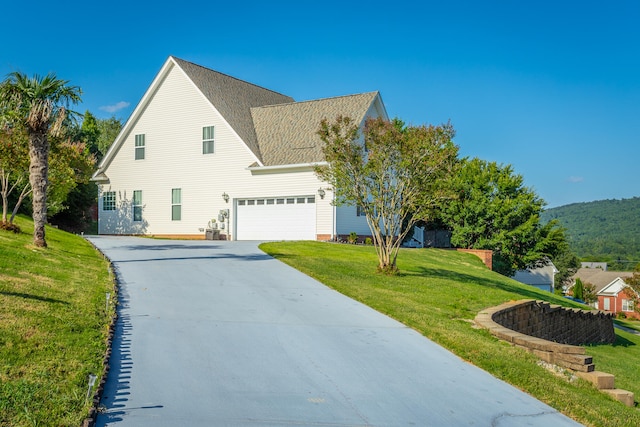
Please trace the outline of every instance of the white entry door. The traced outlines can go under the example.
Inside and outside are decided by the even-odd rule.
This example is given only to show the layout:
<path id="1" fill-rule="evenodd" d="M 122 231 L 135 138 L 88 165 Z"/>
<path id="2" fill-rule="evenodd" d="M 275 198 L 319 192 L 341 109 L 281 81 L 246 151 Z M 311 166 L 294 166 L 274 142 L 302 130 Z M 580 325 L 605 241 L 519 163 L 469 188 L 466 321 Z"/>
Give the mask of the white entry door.
<path id="1" fill-rule="evenodd" d="M 236 240 L 316 240 L 316 211 L 315 196 L 301 196 L 273 197 L 238 199 L 236 203 Z"/>

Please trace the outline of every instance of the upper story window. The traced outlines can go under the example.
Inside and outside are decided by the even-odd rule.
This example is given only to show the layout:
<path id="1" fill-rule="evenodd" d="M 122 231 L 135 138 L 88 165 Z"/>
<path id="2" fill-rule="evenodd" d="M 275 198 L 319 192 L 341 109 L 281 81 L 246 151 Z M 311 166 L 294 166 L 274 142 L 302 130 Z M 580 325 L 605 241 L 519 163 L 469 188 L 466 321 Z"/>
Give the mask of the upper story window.
<path id="1" fill-rule="evenodd" d="M 116 208 L 116 192 L 114 191 L 108 191 L 103 193 L 103 205 L 102 207 L 104 211 L 108 211 L 115 210 Z"/>
<path id="2" fill-rule="evenodd" d="M 145 158 L 145 134 L 138 134 L 140 135 L 135 135 L 135 160 L 140 160 Z"/>
<path id="3" fill-rule="evenodd" d="M 172 189 L 172 206 L 171 204 L 172 211 L 172 215 L 171 219 L 174 221 L 178 221 L 181 220 L 181 189 L 177 188 L 178 189 Z"/>
<path id="4" fill-rule="evenodd" d="M 140 190 L 134 190 L 133 195 L 133 220 L 136 221 L 142 221 L 142 191 Z"/>
<path id="5" fill-rule="evenodd" d="M 207 126 L 203 128 L 203 132 L 202 153 L 207 154 L 214 153 L 214 126 Z"/>
<path id="6" fill-rule="evenodd" d="M 356 208 L 356 216 L 360 217 L 362 216 L 366 216 L 366 214 L 364 210 L 364 208 L 359 205 L 357 205 Z"/>

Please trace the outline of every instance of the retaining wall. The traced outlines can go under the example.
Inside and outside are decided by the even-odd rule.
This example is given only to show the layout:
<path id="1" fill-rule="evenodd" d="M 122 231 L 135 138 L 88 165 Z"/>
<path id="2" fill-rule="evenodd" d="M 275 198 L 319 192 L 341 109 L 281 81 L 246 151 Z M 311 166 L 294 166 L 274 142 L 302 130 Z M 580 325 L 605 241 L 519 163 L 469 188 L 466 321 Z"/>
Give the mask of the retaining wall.
<path id="1" fill-rule="evenodd" d="M 492 320 L 501 325 L 512 330 L 531 336 L 563 344 L 577 345 L 607 343 L 613 343 L 616 339 L 613 323 L 613 315 L 600 311 L 589 311 L 577 309 L 570 309 L 540 301 L 526 300 L 503 308 L 493 313 Z"/>
<path id="2" fill-rule="evenodd" d="M 634 393 L 615 388 L 615 379 L 613 375 L 596 370 L 591 356 L 586 355 L 586 351 L 582 344 L 615 343 L 616 337 L 613 327 L 613 315 L 603 312 L 564 308 L 541 301 L 527 300 L 510 302 L 481 311 L 475 318 L 476 324 L 489 330 L 493 335 L 514 345 L 525 349 L 546 362 L 572 370 L 580 377 L 592 383 L 600 390 L 630 407 L 635 406 Z"/>

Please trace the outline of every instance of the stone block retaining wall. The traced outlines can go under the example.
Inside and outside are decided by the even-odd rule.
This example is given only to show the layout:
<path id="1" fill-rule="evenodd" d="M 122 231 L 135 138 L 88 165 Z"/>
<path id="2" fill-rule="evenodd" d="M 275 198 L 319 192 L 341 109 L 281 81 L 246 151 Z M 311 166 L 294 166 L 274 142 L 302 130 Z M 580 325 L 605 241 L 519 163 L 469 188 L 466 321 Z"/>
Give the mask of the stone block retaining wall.
<path id="1" fill-rule="evenodd" d="M 607 343 L 613 343 L 616 339 L 613 324 L 613 315 L 599 311 L 590 311 L 575 309 L 568 309 L 541 301 L 530 300 L 511 305 L 493 313 L 492 320 L 505 327 L 527 335 L 563 344 L 577 345 Z"/>
<path id="2" fill-rule="evenodd" d="M 614 375 L 596 371 L 592 358 L 586 354 L 586 349 L 577 344 L 600 343 L 613 343 L 616 338 L 613 326 L 613 316 L 602 312 L 567 309 L 544 302 L 532 300 L 523 300 L 510 302 L 481 311 L 475 318 L 476 324 L 487 329 L 495 336 L 534 354 L 543 361 L 572 370 L 580 377 L 591 382 L 599 389 L 628 406 L 635 406 L 634 394 L 625 390 L 616 389 Z"/>

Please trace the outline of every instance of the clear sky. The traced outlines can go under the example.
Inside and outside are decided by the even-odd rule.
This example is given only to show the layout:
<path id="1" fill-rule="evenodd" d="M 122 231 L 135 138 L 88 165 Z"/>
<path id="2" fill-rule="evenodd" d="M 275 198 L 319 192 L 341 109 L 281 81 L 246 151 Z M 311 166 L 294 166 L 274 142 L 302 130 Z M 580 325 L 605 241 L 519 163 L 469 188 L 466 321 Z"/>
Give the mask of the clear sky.
<path id="1" fill-rule="evenodd" d="M 101 119 L 114 115 L 126 121 L 169 54 L 294 97 L 298 101 L 379 90 L 390 117 L 398 117 L 410 124 L 453 122 L 462 155 L 508 164 L 552 207 L 577 202 L 640 196 L 640 126 L 640 1 L 546 0 L 361 1 L 208 1 L 148 2 L 114 0 L 109 2 L 63 1 L 56 3 L 34 0 L 28 3 L 13 1 L 2 6 L 0 77 L 17 70 L 29 75 L 53 72 L 83 89 L 83 103 L 75 108 L 82 113 L 87 109 Z"/>

